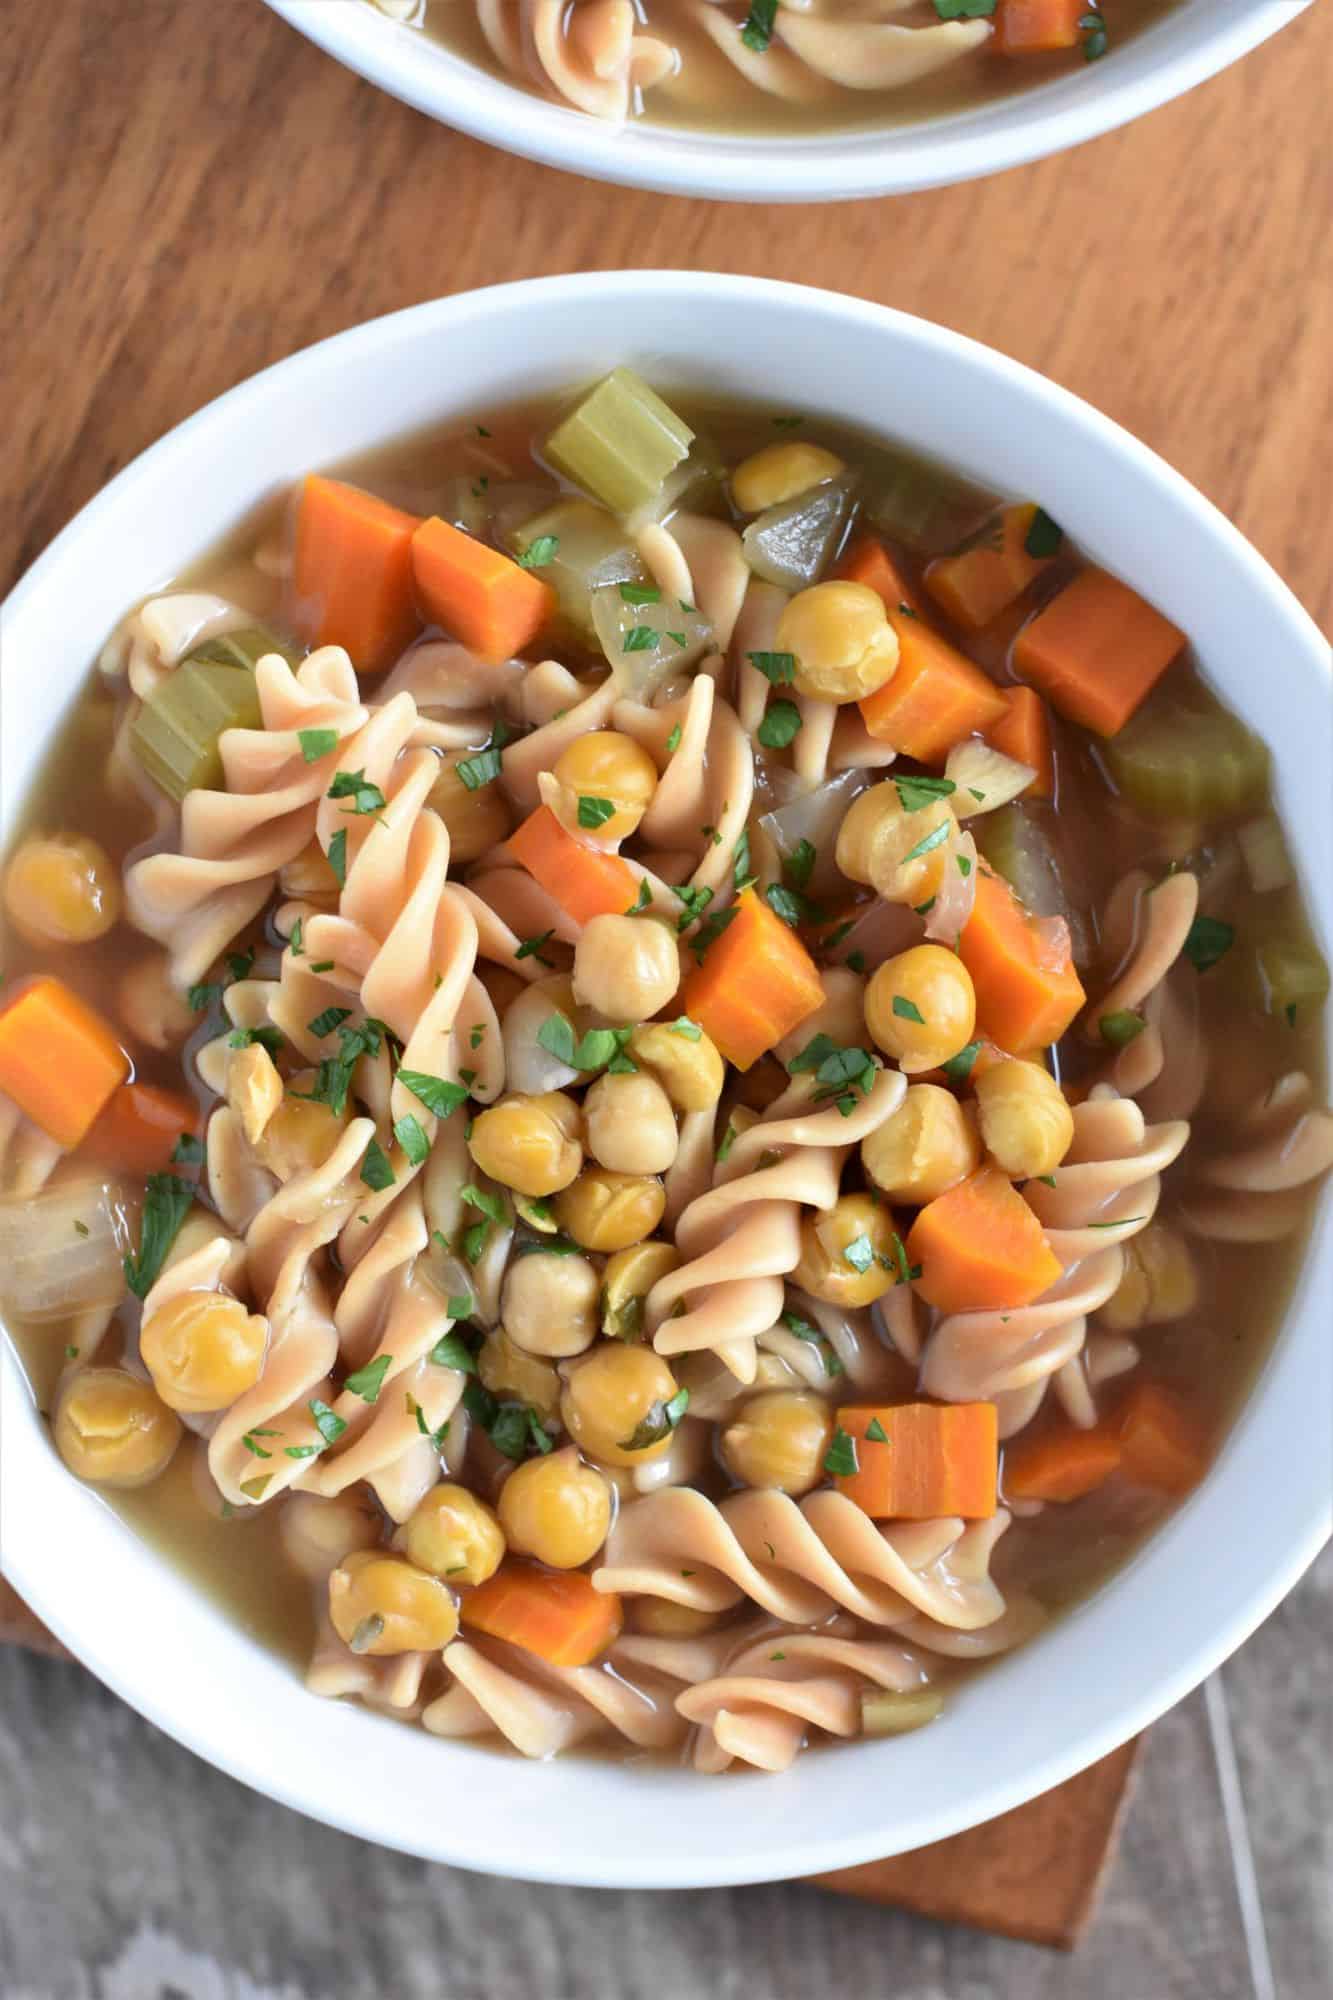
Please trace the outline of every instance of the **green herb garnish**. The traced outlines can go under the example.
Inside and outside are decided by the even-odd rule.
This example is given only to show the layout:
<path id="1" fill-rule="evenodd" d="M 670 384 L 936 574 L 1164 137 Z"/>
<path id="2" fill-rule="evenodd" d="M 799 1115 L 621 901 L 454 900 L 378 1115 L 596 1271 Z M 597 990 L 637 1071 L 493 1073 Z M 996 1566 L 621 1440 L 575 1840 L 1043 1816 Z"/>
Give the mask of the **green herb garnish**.
<path id="1" fill-rule="evenodd" d="M 689 1390 L 682 1387 L 668 1402 L 655 1401 L 627 1439 L 620 1442 L 620 1450 L 641 1452 L 659 1443 L 677 1427 L 688 1408 Z"/>
<path id="2" fill-rule="evenodd" d="M 823 1461 L 824 1470 L 832 1475 L 846 1477 L 854 1476 L 859 1471 L 855 1442 L 849 1433 L 840 1426 L 836 1426 L 833 1437 Z"/>
<path id="3" fill-rule="evenodd" d="M 1035 558 L 1042 559 L 1055 555 L 1059 549 L 1064 539 L 1062 528 L 1038 505 L 1029 526 L 1024 541 L 1025 551 Z"/>
<path id="4" fill-rule="evenodd" d="M 767 748 L 780 749 L 789 746 L 802 726 L 801 714 L 795 703 L 785 698 L 771 701 L 759 724 L 757 732 L 759 742 Z"/>
<path id="5" fill-rule="evenodd" d="M 578 798 L 577 811 L 577 823 L 581 829 L 594 830 L 603 825 L 613 817 L 616 810 L 614 803 L 608 799 L 581 794 Z"/>
<path id="6" fill-rule="evenodd" d="M 956 789 L 955 782 L 946 778 L 908 774 L 894 775 L 893 781 L 903 809 L 910 812 L 920 810 L 940 799 L 952 795 Z"/>
<path id="7" fill-rule="evenodd" d="M 377 1400 L 394 1358 L 388 1354 L 382 1354 L 346 1378 L 344 1385 L 345 1390 L 372 1406 Z"/>
<path id="8" fill-rule="evenodd" d="M 190 1184 L 171 1173 L 163 1172 L 150 1176 L 147 1182 L 138 1256 L 126 1252 L 122 1266 L 130 1289 L 139 1300 L 145 1298 L 157 1279 L 191 1204 L 194 1191 Z"/>
<path id="9" fill-rule="evenodd" d="M 339 738 L 337 730 L 320 728 L 299 729 L 297 733 L 304 763 L 311 765 L 338 748 Z"/>
<path id="10" fill-rule="evenodd" d="M 554 558 L 559 548 L 559 540 L 557 536 L 548 534 L 537 537 L 517 558 L 519 566 L 526 569 L 532 569 L 548 565 Z"/>

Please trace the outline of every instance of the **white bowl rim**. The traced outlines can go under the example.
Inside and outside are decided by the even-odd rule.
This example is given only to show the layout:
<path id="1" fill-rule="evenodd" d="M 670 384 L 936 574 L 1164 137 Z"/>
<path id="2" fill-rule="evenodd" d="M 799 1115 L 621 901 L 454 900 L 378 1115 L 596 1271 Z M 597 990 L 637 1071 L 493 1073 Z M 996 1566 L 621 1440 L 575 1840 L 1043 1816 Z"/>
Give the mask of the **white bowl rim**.
<path id="1" fill-rule="evenodd" d="M 25 1504 L 34 1493 L 82 1523 L 96 1550 L 81 1562 L 86 1580 L 96 1559 L 151 1579 L 163 1561 L 63 1471 L 35 1414 L 13 1347 L 0 1337 L 0 1517 L 4 1573 L 58 1637 L 121 1697 L 186 1746 L 258 1791 L 348 1833 L 433 1860 L 531 1880 L 610 1887 L 692 1888 L 784 1878 L 853 1865 L 933 1841 L 1009 1810 L 1103 1757 L 1189 1692 L 1266 1618 L 1333 1532 L 1333 1441 L 1324 1418 L 1333 1392 L 1333 1352 L 1320 1336 L 1309 1294 L 1333 1278 L 1333 1212 L 1325 1201 L 1279 1336 L 1205 1484 L 1112 1580 L 1033 1645 L 992 1664 L 979 1686 L 997 1688 L 1034 1674 L 1033 1660 L 1088 1670 L 1078 1632 L 1116 1594 L 1155 1593 L 1154 1617 L 1110 1683 L 1076 1689 L 1081 1721 L 1062 1741 L 1036 1749 L 1042 1719 L 1025 1711 L 966 1797 L 921 1806 L 880 1831 L 862 1814 L 847 1831 L 782 1829 L 779 1795 L 770 1816 L 779 1829 L 722 1858 L 677 1851 L 642 1858 L 619 1823 L 594 1840 L 580 1820 L 581 1843 L 535 1856 L 519 1832 L 480 1842 L 468 1827 L 400 1825 L 391 1799 L 358 1798 L 325 1767 L 324 1740 L 348 1742 L 364 1756 L 380 1718 L 308 1695 L 283 1665 L 303 1704 L 303 1732 L 322 1741 L 301 1782 L 273 1775 L 241 1729 L 219 1728 L 190 1687 L 145 1674 L 141 1654 L 124 1632 L 80 1623 L 75 1590 L 50 1571 L 42 1508 Z M 214 400 L 137 457 L 67 525 L 0 607 L 0 635 L 39 615 L 88 532 L 113 511 L 133 510 L 136 488 L 183 474 L 272 403 L 357 353 L 364 359 L 420 337 L 465 336 L 469 325 L 549 307 L 615 309 L 667 299 L 783 314 L 831 336 L 853 321 L 892 340 L 904 351 L 939 349 L 952 367 L 982 371 L 989 389 L 1027 403 L 1029 416 L 1132 467 L 1135 484 L 1183 509 L 1246 594 L 1256 596 L 1272 626 L 1274 657 L 1285 655 L 1333 692 L 1333 664 L 1322 636 L 1283 583 L 1226 518 L 1158 457 L 1090 406 L 1013 360 L 952 331 L 875 304 L 776 281 L 683 272 L 611 272 L 522 281 L 418 305 L 331 337 L 278 363 Z M 1259 1535 L 1241 1533 L 1229 1553 L 1227 1609 L 1174 1653 L 1176 1625 L 1189 1620 L 1181 1584 L 1220 1553 L 1197 1532 L 1201 1503 L 1223 1477 L 1247 1493 L 1269 1467 Z M 859 1798 L 919 1737 L 799 1760 L 834 1771 L 855 1755 L 864 1773 Z M 467 1756 L 478 1781 L 505 1785 L 508 1760 L 432 1740 L 433 1752 Z M 570 1759 L 588 1795 L 623 1800 L 598 1760 Z M 669 1804 L 696 1806 L 694 1773 L 653 1773 Z M 524 1765 L 520 1796 L 536 1818 L 549 1765 Z M 1333 924 L 1328 867 L 1307 902 L 1326 937 Z M 1275 1486 L 1270 1469 L 1287 1438 L 1277 1420 L 1301 1434 Z M 715 1794 L 714 1816 L 726 1821 L 728 1795 L 764 1779 L 737 1779 Z"/>
<path id="2" fill-rule="evenodd" d="M 1297 17 L 1313 0 L 1211 0 L 1183 26 L 1170 15 L 1146 28 L 1125 51 L 1096 66 L 1096 89 L 1073 89 L 1061 78 L 968 112 L 881 130 L 766 139 L 637 123 L 621 130 L 493 76 L 413 29 L 378 13 L 368 0 L 264 0 L 274 13 L 347 67 L 428 116 L 508 152 L 587 177 L 659 192 L 766 203 L 850 200 L 919 191 L 992 174 L 1094 139 L 1159 107 L 1227 67 Z M 1174 46 L 1164 54 L 1158 45 L 1165 27 Z M 1148 57 L 1134 57 L 1147 40 Z"/>

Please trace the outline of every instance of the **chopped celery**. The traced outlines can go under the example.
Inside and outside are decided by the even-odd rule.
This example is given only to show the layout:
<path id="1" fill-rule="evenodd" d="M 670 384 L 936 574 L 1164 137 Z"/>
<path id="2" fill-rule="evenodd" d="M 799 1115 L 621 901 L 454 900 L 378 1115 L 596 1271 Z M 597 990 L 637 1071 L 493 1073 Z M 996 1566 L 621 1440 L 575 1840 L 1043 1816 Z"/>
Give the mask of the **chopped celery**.
<path id="1" fill-rule="evenodd" d="M 865 517 L 879 530 L 918 553 L 933 555 L 952 551 L 994 513 L 994 501 L 959 476 L 937 465 L 885 451 L 873 451 L 864 467 Z"/>
<path id="2" fill-rule="evenodd" d="M 816 583 L 837 548 L 850 511 L 853 481 L 842 477 L 823 484 L 761 513 L 744 531 L 741 541 L 748 566 L 763 580 L 794 592 Z"/>
<path id="3" fill-rule="evenodd" d="M 1062 917 L 1069 923 L 1072 953 L 1077 964 L 1086 962 L 1090 943 L 1085 919 L 1065 885 L 1054 841 L 1035 807 L 1012 803 L 971 820 L 969 827 L 986 862 L 1009 883 L 1030 914 L 1041 917 Z"/>
<path id="4" fill-rule="evenodd" d="M 713 641 L 712 624 L 695 608 L 658 592 L 655 586 L 609 583 L 594 589 L 591 599 L 593 621 L 606 658 L 630 695 L 645 700 L 664 681 L 694 665 Z"/>
<path id="5" fill-rule="evenodd" d="M 667 477 L 657 495 L 633 514 L 634 524 L 663 520 L 678 509 L 728 517 L 725 462 L 713 441 L 696 436 L 688 455 Z"/>
<path id="6" fill-rule="evenodd" d="M 183 664 L 210 665 L 253 670 L 259 659 L 268 654 L 278 653 L 294 667 L 300 658 L 300 650 L 265 626 L 257 625 L 225 633 L 204 642 L 187 655 Z"/>
<path id="7" fill-rule="evenodd" d="M 549 436 L 544 449 L 551 465 L 617 514 L 628 514 L 654 500 L 673 469 L 686 457 L 695 433 L 632 370 L 620 366 L 598 384 Z"/>
<path id="8" fill-rule="evenodd" d="M 935 1720 L 944 1708 L 944 1696 L 937 1690 L 923 1688 L 901 1692 L 873 1689 L 862 1694 L 862 1734 L 871 1737 L 895 1735 L 915 1730 Z"/>
<path id="9" fill-rule="evenodd" d="M 646 586 L 650 582 L 644 565 L 614 515 L 586 500 L 566 496 L 526 521 L 509 535 L 509 545 L 520 557 L 532 549 L 546 558 L 533 566 L 555 590 L 563 615 L 589 643 L 596 643 L 597 633 L 592 610 L 592 593 L 601 586 L 622 583 Z"/>
<path id="10" fill-rule="evenodd" d="M 1261 802 L 1268 786 L 1269 752 L 1235 715 L 1210 702 L 1201 691 L 1184 698 L 1169 692 L 1150 700 L 1099 752 L 1114 786 L 1133 804 L 1151 818 L 1209 824 Z"/>
<path id="11" fill-rule="evenodd" d="M 1267 1012 L 1276 1015 L 1289 1014 L 1304 1003 L 1323 1002 L 1330 989 L 1329 967 L 1303 925 L 1298 919 L 1290 927 L 1270 932 L 1256 940 L 1254 951 L 1261 1001 Z"/>
<path id="12" fill-rule="evenodd" d="M 191 657 L 167 677 L 142 707 L 131 729 L 131 742 L 139 763 L 154 782 L 178 804 L 190 790 L 215 786 L 221 781 L 222 769 L 218 740 L 222 731 L 232 727 L 257 728 L 262 720 L 254 674 L 248 667 Z M 243 635 L 230 635 L 230 639 L 209 643 L 223 646 Z"/>
<path id="13" fill-rule="evenodd" d="M 1251 887 L 1257 894 L 1268 894 L 1289 886 L 1294 878 L 1282 828 L 1274 814 L 1267 812 L 1237 829 L 1237 839 Z"/>

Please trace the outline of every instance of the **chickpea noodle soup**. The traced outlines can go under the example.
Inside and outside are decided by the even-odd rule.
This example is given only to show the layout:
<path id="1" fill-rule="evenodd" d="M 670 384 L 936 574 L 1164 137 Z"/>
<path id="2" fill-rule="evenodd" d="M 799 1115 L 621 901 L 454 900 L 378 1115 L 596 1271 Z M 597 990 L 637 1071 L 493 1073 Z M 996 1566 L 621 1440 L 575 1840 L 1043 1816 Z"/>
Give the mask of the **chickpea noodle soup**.
<path id="1" fill-rule="evenodd" d="M 394 21 L 425 32 L 483 68 L 593 117 L 614 121 L 641 116 L 659 124 L 755 131 L 808 131 L 949 115 L 1071 73 L 1102 58 L 1176 0 L 497 0 L 364 0 Z"/>
<path id="2" fill-rule="evenodd" d="M 63 1460 L 302 1666 L 311 1690 L 541 1758 L 585 1742 L 776 1772 L 809 1743 L 921 1728 L 957 1683 L 1095 1586 L 1198 1484 L 1275 1330 L 1333 1142 L 1318 1046 L 1327 982 L 1270 798 L 1267 750 L 1208 690 L 1180 633 L 1126 583 L 1087 563 L 1051 518 L 834 423 L 659 391 L 621 368 L 561 403 L 486 412 L 305 481 L 118 628 L 59 738 L 5 863 L 0 1049 L 0 1299 Z"/>

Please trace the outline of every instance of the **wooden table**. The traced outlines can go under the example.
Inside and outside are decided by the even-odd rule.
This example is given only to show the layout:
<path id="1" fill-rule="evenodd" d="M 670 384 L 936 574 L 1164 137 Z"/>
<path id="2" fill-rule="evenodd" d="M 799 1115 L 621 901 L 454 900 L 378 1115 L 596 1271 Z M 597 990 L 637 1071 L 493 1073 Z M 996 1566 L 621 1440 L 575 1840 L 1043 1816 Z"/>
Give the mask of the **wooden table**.
<path id="1" fill-rule="evenodd" d="M 0 187 L 1 350 L 6 362 L 7 473 L 0 485 L 0 581 L 5 586 L 110 475 L 202 402 L 291 350 L 373 315 L 478 283 L 550 272 L 623 266 L 738 270 L 844 288 L 957 327 L 1041 369 L 1137 432 L 1216 501 L 1271 560 L 1318 618 L 1333 612 L 1325 523 L 1333 315 L 1332 190 L 1325 133 L 1333 67 L 1333 8 L 1314 9 L 1232 72 L 1126 131 L 1052 161 L 955 190 L 837 208 L 735 208 L 626 192 L 543 170 L 444 131 L 342 71 L 251 0 L 30 0 L 9 12 L 0 52 Z M 532 1892 L 526 1910 L 564 1909 L 566 1948 L 579 1923 L 574 1892 Z M 159 1859 L 207 1839 L 179 1806 Z M 347 1859 L 348 1884 L 374 1866 L 386 1894 L 412 1864 Z M 63 1666 L 8 1662 L 20 1699 L 29 1699 L 29 1674 L 65 1675 Z M 92 1718 L 109 1699 L 58 1684 L 58 1698 Z M 1209 1994 L 1224 2000 L 1229 1948 L 1216 1948 Z M 354 1845 L 307 1828 L 300 1838 L 351 1857 Z M 1168 1728 L 1175 1742 L 1193 1741 L 1198 1704 Z M 162 1744 L 162 1776 L 197 1768 Z M 37 1748 L 32 1771 L 44 1802 L 56 1797 Z M 491 1966 L 477 1990 L 516 1993 Z M 230 1798 L 226 1780 L 203 1774 L 205 1796 Z M 38 1949 L 31 1928 L 16 1949 Z"/>

